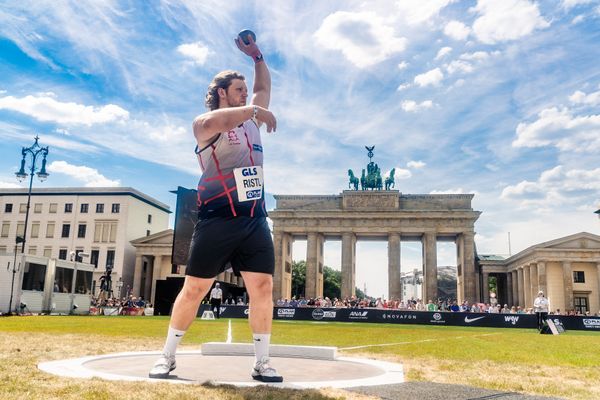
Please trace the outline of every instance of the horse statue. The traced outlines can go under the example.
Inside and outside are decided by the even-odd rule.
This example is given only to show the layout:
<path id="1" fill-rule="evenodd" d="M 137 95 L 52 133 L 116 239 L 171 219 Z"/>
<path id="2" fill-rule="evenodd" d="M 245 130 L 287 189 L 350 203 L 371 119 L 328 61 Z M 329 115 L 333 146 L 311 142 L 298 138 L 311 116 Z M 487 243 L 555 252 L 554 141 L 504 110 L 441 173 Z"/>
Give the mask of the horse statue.
<path id="1" fill-rule="evenodd" d="M 385 190 L 389 190 L 394 187 L 395 187 L 395 182 L 394 178 L 395 172 L 395 168 L 392 168 L 392 169 L 390 172 L 388 177 L 386 177 L 385 182 Z"/>
<path id="2" fill-rule="evenodd" d="M 366 180 L 365 169 L 362 169 L 362 174 L 360 180 L 361 190 L 366 190 L 367 188 L 366 184 Z"/>
<path id="3" fill-rule="evenodd" d="M 370 189 L 373 190 L 381 190 L 383 186 L 382 181 L 381 173 L 380 169 L 376 163 L 371 162 L 367 166 L 367 172 L 365 175 L 365 169 L 362 170 L 361 183 L 361 189 L 364 190 Z"/>
<path id="4" fill-rule="evenodd" d="M 349 189 L 353 189 L 351 188 L 354 187 L 354 190 L 358 190 L 359 179 L 356 177 L 351 169 L 348 170 L 349 182 Z"/>

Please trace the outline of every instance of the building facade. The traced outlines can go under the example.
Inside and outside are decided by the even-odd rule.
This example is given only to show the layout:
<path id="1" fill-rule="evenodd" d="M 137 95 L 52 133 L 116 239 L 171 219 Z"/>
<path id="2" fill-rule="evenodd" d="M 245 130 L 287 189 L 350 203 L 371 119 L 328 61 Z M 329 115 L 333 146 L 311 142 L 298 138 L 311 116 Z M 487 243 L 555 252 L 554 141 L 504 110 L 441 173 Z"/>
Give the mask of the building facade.
<path id="1" fill-rule="evenodd" d="M 482 279 L 481 300 L 489 303 L 490 293 L 490 279 L 495 277 L 498 301 L 504 304 L 519 306 L 524 309 L 531 308 L 539 290 L 543 291 L 550 302 L 551 311 L 569 312 L 573 310 L 582 313 L 589 312 L 593 314 L 600 312 L 600 236 L 585 232 L 579 233 L 532 246 L 508 258 L 481 256 L 478 261 Z"/>
<path id="2" fill-rule="evenodd" d="M 84 253 L 90 256 L 82 260 L 95 266 L 93 278 L 96 284 L 108 268 L 112 268 L 113 291 L 115 282 L 121 281 L 120 285 L 124 291 L 133 287 L 133 279 L 135 264 L 135 249 L 129 241 L 167 229 L 170 211 L 169 206 L 135 189 L 128 187 L 100 188 L 85 188 L 40 188 L 32 190 L 25 250 L 25 254 L 63 260 L 72 260 L 71 254 Z M 27 189 L 0 189 L 0 254 L 17 252 L 21 252 L 21 245 L 15 246 L 16 236 L 23 236 L 27 204 Z"/>

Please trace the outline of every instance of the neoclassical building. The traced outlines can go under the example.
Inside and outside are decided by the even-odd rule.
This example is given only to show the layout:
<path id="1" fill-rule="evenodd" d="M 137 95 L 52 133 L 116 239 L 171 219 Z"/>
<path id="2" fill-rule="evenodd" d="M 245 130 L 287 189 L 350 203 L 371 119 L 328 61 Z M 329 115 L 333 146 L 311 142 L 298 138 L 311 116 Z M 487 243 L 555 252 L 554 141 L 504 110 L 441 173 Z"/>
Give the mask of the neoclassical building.
<path id="1" fill-rule="evenodd" d="M 530 308 L 538 292 L 543 291 L 549 299 L 553 311 L 560 310 L 561 312 L 572 310 L 595 313 L 600 312 L 600 236 L 585 232 L 579 233 L 534 245 L 508 258 L 481 255 L 477 258 L 482 280 L 482 301 L 489 302 L 489 285 L 490 277 L 495 277 L 498 289 L 497 297 L 500 303 Z"/>

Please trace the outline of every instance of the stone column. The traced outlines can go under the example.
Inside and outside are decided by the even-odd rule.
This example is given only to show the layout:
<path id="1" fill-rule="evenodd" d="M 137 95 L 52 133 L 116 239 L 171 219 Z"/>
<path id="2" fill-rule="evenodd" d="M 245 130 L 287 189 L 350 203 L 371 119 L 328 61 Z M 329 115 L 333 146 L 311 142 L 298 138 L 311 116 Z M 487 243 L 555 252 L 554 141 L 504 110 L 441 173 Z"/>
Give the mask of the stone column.
<path id="1" fill-rule="evenodd" d="M 137 254 L 136 257 L 134 273 L 133 280 L 133 287 L 132 292 L 134 296 L 140 296 L 141 294 L 141 289 L 142 267 L 142 255 Z"/>
<path id="2" fill-rule="evenodd" d="M 356 239 L 355 235 L 349 231 L 342 234 L 342 251 L 341 270 L 342 274 L 341 291 L 342 300 L 355 294 L 355 283 Z"/>
<path id="3" fill-rule="evenodd" d="M 487 304 L 490 300 L 489 283 L 489 273 L 485 272 L 482 273 L 483 277 L 483 302 Z"/>
<path id="4" fill-rule="evenodd" d="M 539 290 L 538 287 L 538 268 L 537 263 L 533 263 L 531 264 L 530 265 L 530 272 L 531 292 L 530 290 L 531 307 L 533 307 L 533 303 L 536 297 Z"/>
<path id="5" fill-rule="evenodd" d="M 514 304 L 513 301 L 513 283 L 512 274 L 513 273 L 509 272 L 506 274 L 507 288 L 507 297 L 506 302 L 508 303 L 509 307 L 509 308 Z"/>
<path id="6" fill-rule="evenodd" d="M 523 267 L 519 267 L 517 270 L 518 278 L 518 305 L 522 307 L 524 307 L 525 302 L 524 295 L 524 280 Z"/>
<path id="7" fill-rule="evenodd" d="M 397 233 L 391 233 L 388 237 L 388 299 L 402 299 L 401 286 L 401 278 L 400 271 L 401 273 L 400 254 L 400 235 Z"/>
<path id="8" fill-rule="evenodd" d="M 144 287 L 140 291 L 140 296 L 143 296 L 145 300 L 153 301 L 152 294 L 152 290 L 154 278 L 153 272 L 150 266 L 150 258 L 148 258 L 146 267 L 145 276 Z M 152 257 L 153 261 L 153 266 L 156 260 L 156 257 Z"/>
<path id="9" fill-rule="evenodd" d="M 538 287 L 538 291 L 543 291 L 545 296 L 548 297 L 547 288 L 546 262 L 542 261 L 537 262 L 537 273 Z M 536 295 L 537 297 L 537 292 Z"/>
<path id="10" fill-rule="evenodd" d="M 311 298 L 322 297 L 323 293 L 323 236 L 315 232 L 308 233 L 307 242 L 306 272 L 305 295 L 306 298 Z"/>
<path id="11" fill-rule="evenodd" d="M 151 297 L 150 297 L 153 304 L 157 303 L 155 302 L 156 286 L 157 280 L 161 278 L 161 272 L 163 256 L 161 255 L 156 255 L 154 258 L 152 277 L 151 282 L 152 280 L 151 287 Z"/>
<path id="12" fill-rule="evenodd" d="M 564 296 L 565 300 L 564 309 L 565 312 L 574 309 L 573 283 L 573 274 L 571 262 L 563 261 L 562 264 L 563 270 L 564 292 Z"/>
<path id="13" fill-rule="evenodd" d="M 600 298 L 600 262 L 598 263 L 597 264 L 597 275 L 598 291 L 596 292 L 596 296 L 599 300 Z M 592 309 L 591 311 L 593 311 Z M 599 309 L 598 311 L 600 311 Z M 600 302 L 599 303 L 600 305 Z"/>
<path id="14" fill-rule="evenodd" d="M 532 307 L 531 290 L 530 267 L 529 263 L 523 266 L 523 284 L 524 304 L 521 306 L 525 309 Z"/>
<path id="15" fill-rule="evenodd" d="M 464 292 L 464 300 L 468 300 L 471 304 L 476 301 L 475 284 L 475 255 L 474 232 L 465 232 L 461 235 L 464 237 L 463 249 L 464 248 L 463 278 Z"/>
<path id="16" fill-rule="evenodd" d="M 464 298 L 464 287 L 463 283 L 464 281 L 463 277 L 464 271 L 464 240 L 463 235 L 457 235 L 455 240 L 457 249 L 457 299 L 460 303 Z"/>
<path id="17" fill-rule="evenodd" d="M 514 306 L 516 307 L 519 303 L 519 296 L 518 281 L 518 277 L 517 270 L 514 270 L 510 272 L 512 279 L 512 305 L 510 306 Z"/>
<path id="18" fill-rule="evenodd" d="M 284 259 L 283 238 L 283 234 L 274 228 L 273 233 L 274 253 L 275 259 L 273 281 L 273 300 L 275 301 L 278 299 L 285 297 L 283 283 L 284 282 L 283 278 L 285 270 Z"/>
<path id="19" fill-rule="evenodd" d="M 422 302 L 426 302 L 430 299 L 433 301 L 437 300 L 437 288 L 438 284 L 437 279 L 437 243 L 436 232 L 425 232 L 422 239 L 423 250 L 424 278 L 422 298 Z"/>

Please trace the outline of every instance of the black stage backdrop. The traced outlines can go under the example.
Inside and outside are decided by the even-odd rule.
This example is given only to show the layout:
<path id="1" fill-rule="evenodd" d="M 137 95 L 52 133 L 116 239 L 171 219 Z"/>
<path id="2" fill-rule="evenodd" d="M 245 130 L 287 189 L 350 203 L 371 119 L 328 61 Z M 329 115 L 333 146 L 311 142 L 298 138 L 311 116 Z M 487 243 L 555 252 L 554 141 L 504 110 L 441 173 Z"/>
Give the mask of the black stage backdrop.
<path id="1" fill-rule="evenodd" d="M 351 322 L 387 323 L 396 324 L 415 324 L 461 326 L 493 327 L 504 328 L 537 328 L 537 315 L 525 314 L 498 314 L 409 311 L 377 309 L 342 308 L 312 308 L 306 307 L 294 308 L 275 307 L 273 319 L 288 320 Z M 549 315 L 556 324 L 561 324 L 567 330 L 588 330 L 600 332 L 600 317 L 590 317 Z M 221 306 L 221 318 L 248 318 L 248 306 Z M 210 310 L 210 305 L 202 305 L 199 311 L 199 317 L 206 310 Z"/>

